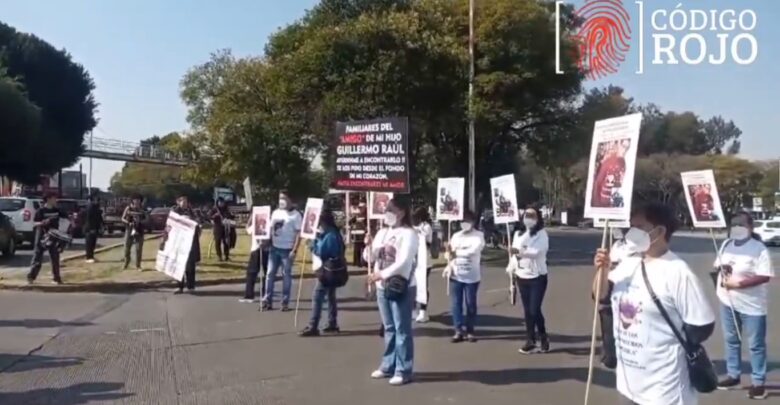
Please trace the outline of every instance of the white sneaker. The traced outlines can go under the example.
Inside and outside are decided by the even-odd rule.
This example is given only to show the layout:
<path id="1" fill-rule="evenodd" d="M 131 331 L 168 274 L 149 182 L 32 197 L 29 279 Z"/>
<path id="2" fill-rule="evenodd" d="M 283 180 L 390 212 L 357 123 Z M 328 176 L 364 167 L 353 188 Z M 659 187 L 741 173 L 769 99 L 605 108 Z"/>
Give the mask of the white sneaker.
<path id="1" fill-rule="evenodd" d="M 393 386 L 400 386 L 405 384 L 408 382 L 401 376 L 394 376 L 389 380 L 389 384 Z"/>
<path id="2" fill-rule="evenodd" d="M 238 302 L 243 303 L 253 303 L 254 301 L 253 299 L 249 299 L 243 298 L 238 300 L 240 301 Z"/>
<path id="3" fill-rule="evenodd" d="M 90 264 L 94 264 L 96 261 L 93 259 L 89 259 L 85 261 L 87 262 L 85 263 Z"/>
<path id="4" fill-rule="evenodd" d="M 375 370 L 370 375 L 372 379 L 384 379 L 389 377 L 389 375 L 380 370 Z"/>
<path id="5" fill-rule="evenodd" d="M 418 312 L 418 316 L 416 318 L 416 322 L 419 323 L 426 323 L 429 321 L 429 317 L 426 310 L 421 310 Z"/>

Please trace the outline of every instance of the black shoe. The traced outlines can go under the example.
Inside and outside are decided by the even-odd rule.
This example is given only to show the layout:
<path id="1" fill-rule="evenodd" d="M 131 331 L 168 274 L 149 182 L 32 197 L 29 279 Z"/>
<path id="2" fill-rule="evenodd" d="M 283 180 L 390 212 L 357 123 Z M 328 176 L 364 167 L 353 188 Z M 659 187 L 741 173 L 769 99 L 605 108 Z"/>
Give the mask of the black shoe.
<path id="1" fill-rule="evenodd" d="M 329 325 L 329 326 L 321 330 L 322 333 L 331 334 L 338 334 L 340 333 L 340 329 L 338 326 L 334 325 Z"/>
<path id="2" fill-rule="evenodd" d="M 550 344 L 547 335 L 542 335 L 540 340 L 540 352 L 543 353 L 548 353 L 550 350 Z"/>
<path id="3" fill-rule="evenodd" d="M 717 388 L 719 390 L 730 390 L 737 389 L 741 388 L 740 383 L 740 379 L 734 378 L 727 376 L 727 377 L 719 381 Z"/>
<path id="4" fill-rule="evenodd" d="M 183 289 L 180 289 L 176 290 L 173 294 L 175 295 L 179 295 L 184 293 Z"/>
<path id="5" fill-rule="evenodd" d="M 769 396 L 768 395 L 764 386 L 751 386 L 749 389 L 748 394 L 748 398 L 750 399 L 757 400 L 761 400 L 765 399 Z"/>
<path id="6" fill-rule="evenodd" d="M 451 342 L 454 343 L 459 343 L 464 341 L 464 337 L 462 333 L 458 332 L 456 332 L 451 339 Z"/>
<path id="7" fill-rule="evenodd" d="M 289 306 L 285 304 L 281 306 L 280 311 L 283 312 L 289 312 L 290 310 Z"/>
<path id="8" fill-rule="evenodd" d="M 310 326 L 305 327 L 300 333 L 299 331 L 299 336 L 304 337 L 313 337 L 320 336 L 320 334 L 319 330 Z"/>
<path id="9" fill-rule="evenodd" d="M 475 335 L 471 334 L 467 334 L 466 338 L 468 342 L 472 343 L 476 343 L 478 340 Z"/>
<path id="10" fill-rule="evenodd" d="M 523 347 L 519 349 L 519 352 L 523 354 L 528 354 L 537 353 L 538 349 L 535 343 L 531 341 L 528 341 Z"/>
<path id="11" fill-rule="evenodd" d="M 62 285 L 63 283 L 64 282 L 60 279 L 55 279 L 51 281 L 53 282 L 51 283 L 53 283 L 57 285 Z"/>
<path id="12" fill-rule="evenodd" d="M 269 311 L 273 310 L 273 308 L 271 304 L 269 302 L 263 301 L 260 308 L 260 311 Z"/>

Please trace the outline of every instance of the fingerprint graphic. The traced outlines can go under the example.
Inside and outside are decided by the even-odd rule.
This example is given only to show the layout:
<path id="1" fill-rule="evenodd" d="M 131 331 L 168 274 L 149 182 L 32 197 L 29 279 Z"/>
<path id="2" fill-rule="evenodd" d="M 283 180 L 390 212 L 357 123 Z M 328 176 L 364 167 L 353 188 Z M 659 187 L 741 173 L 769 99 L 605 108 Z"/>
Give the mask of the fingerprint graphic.
<path id="1" fill-rule="evenodd" d="M 623 6 L 622 0 L 588 0 L 575 14 L 582 19 L 583 23 L 577 35 L 579 43 L 579 68 L 586 73 L 587 77 L 594 80 L 617 72 L 618 68 L 625 59 L 630 47 L 629 43 L 631 38 L 630 16 Z"/>

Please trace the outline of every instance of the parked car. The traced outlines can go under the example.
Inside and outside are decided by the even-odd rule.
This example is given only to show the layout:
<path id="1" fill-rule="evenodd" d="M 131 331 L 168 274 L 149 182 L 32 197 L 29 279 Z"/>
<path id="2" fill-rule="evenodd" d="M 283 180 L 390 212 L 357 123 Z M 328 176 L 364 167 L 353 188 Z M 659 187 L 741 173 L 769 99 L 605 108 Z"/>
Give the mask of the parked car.
<path id="1" fill-rule="evenodd" d="M 172 208 L 153 208 L 150 214 L 150 231 L 164 231 L 166 222 L 169 214 Z"/>
<path id="2" fill-rule="evenodd" d="M 16 232 L 15 228 L 10 217 L 0 213 L 0 252 L 4 258 L 14 257 L 17 245 L 19 241 L 19 237 Z"/>
<path id="3" fill-rule="evenodd" d="M 764 244 L 768 246 L 775 245 L 780 245 L 780 220 L 771 220 L 767 221 L 754 221 L 754 231 L 761 239 Z"/>
<path id="4" fill-rule="evenodd" d="M 16 197 L 0 197 L 0 212 L 4 214 L 10 218 L 20 238 L 19 240 L 20 244 L 24 242 L 34 243 L 35 234 L 34 219 L 36 213 L 43 205 L 42 200 L 36 198 Z M 68 232 L 72 223 L 68 220 L 59 220 L 59 230 L 62 232 Z"/>

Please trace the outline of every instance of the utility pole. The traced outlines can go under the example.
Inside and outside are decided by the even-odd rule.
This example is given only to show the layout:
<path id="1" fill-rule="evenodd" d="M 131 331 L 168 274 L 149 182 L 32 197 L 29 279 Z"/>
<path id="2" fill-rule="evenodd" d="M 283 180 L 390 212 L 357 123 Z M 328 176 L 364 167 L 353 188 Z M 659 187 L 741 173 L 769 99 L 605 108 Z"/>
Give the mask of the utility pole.
<path id="1" fill-rule="evenodd" d="M 472 210 L 476 211 L 475 168 L 475 133 L 474 110 L 474 89 L 475 67 L 474 42 L 474 7 L 475 0 L 469 0 L 469 61 L 470 65 L 469 74 L 468 115 L 469 113 L 469 173 L 468 177 L 469 195 L 469 205 Z"/>

